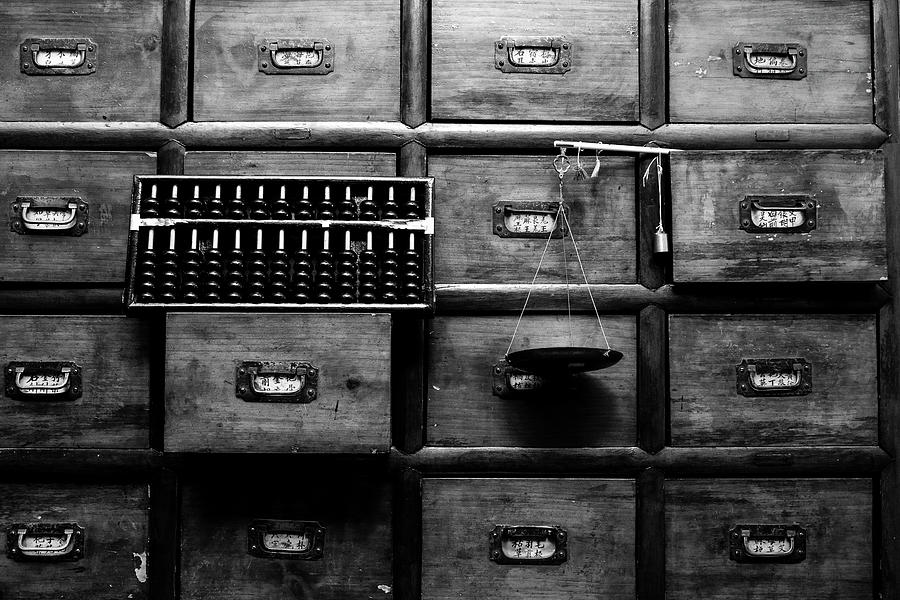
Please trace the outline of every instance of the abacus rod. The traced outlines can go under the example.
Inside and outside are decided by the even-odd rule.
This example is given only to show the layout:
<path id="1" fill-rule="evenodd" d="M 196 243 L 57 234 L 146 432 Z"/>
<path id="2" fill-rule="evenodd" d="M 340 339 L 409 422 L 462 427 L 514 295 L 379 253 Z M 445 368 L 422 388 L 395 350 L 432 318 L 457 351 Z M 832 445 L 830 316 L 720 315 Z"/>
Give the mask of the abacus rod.
<path id="1" fill-rule="evenodd" d="M 679 152 L 682 150 L 645 146 L 639 146 L 612 144 L 606 144 L 601 142 L 593 143 L 557 140 L 554 143 L 554 147 L 561 148 L 569 148 L 585 150 L 611 151 L 644 154 L 669 154 L 673 152 Z"/>

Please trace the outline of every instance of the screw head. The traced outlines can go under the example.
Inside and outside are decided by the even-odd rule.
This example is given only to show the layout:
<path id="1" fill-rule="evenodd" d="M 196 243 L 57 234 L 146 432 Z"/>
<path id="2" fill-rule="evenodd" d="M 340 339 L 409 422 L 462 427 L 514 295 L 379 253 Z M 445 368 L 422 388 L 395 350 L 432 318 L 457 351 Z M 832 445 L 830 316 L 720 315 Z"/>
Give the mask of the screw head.
<path id="1" fill-rule="evenodd" d="M 260 52 L 265 52 L 267 49 L 267 47 L 263 45 L 259 46 Z"/>
<path id="2" fill-rule="evenodd" d="M 805 72 L 806 71 L 802 68 L 800 68 L 799 70 L 799 74 L 800 72 L 801 74 Z"/>
<path id="3" fill-rule="evenodd" d="M 93 46 L 89 46 L 88 49 L 89 52 L 93 52 L 94 51 L 94 47 Z"/>
<path id="4" fill-rule="evenodd" d="M 239 393 L 243 394 L 247 392 L 247 388 L 245 387 L 240 387 L 239 389 Z"/>
<path id="5" fill-rule="evenodd" d="M 740 71 L 738 72 L 742 71 L 742 66 L 737 66 L 737 71 Z"/>
<path id="6" fill-rule="evenodd" d="M 799 51 L 799 56 L 801 56 L 801 57 L 805 55 L 804 51 L 802 50 Z"/>
<path id="7" fill-rule="evenodd" d="M 261 65 L 263 68 L 267 68 L 268 67 L 268 63 L 266 62 L 262 62 Z"/>
<path id="8" fill-rule="evenodd" d="M 503 371 L 502 370 L 499 366 L 495 366 L 497 367 L 494 367 L 494 372 L 495 374 L 499 374 Z"/>
<path id="9" fill-rule="evenodd" d="M 27 46 L 23 46 L 22 49 L 23 52 L 27 52 L 28 50 Z"/>
<path id="10" fill-rule="evenodd" d="M 239 368 L 239 374 L 244 374 L 246 373 L 246 369 L 244 368 Z"/>
<path id="11" fill-rule="evenodd" d="M 747 388 L 746 384 L 741 384 L 740 388 L 742 389 L 740 390 L 746 390 Z"/>
<path id="12" fill-rule="evenodd" d="M 569 66 L 569 65 L 568 61 L 564 61 L 562 64 L 563 67 L 565 68 Z"/>
<path id="13" fill-rule="evenodd" d="M 27 63 L 23 63 L 23 68 L 25 69 L 27 69 L 31 66 Z"/>
<path id="14" fill-rule="evenodd" d="M 810 219 L 808 222 L 810 226 L 814 226 L 815 225 L 815 221 L 814 219 Z"/>
<path id="15" fill-rule="evenodd" d="M 93 69 L 94 67 L 93 63 L 90 63 L 90 61 L 87 65 L 88 69 Z"/>
<path id="16" fill-rule="evenodd" d="M 743 221 L 742 219 L 742 225 L 747 226 L 751 223 L 749 221 L 748 219 L 744 219 Z"/>
<path id="17" fill-rule="evenodd" d="M 569 46 L 568 44 L 563 44 L 562 48 L 565 50 L 568 50 Z"/>
<path id="18" fill-rule="evenodd" d="M 504 45 L 503 44 L 502 42 L 501 42 L 497 44 L 497 48 L 500 49 L 502 49 Z"/>
<path id="19" fill-rule="evenodd" d="M 331 50 L 331 46 L 330 45 L 326 45 L 325 48 L 326 51 L 330 51 Z"/>
<path id="20" fill-rule="evenodd" d="M 496 385 L 494 389 L 498 392 L 502 392 L 503 388 L 501 385 Z"/>
<path id="21" fill-rule="evenodd" d="M 504 65 L 504 61 L 500 60 L 499 62 L 498 60 L 498 66 L 502 66 L 501 67 Z"/>
<path id="22" fill-rule="evenodd" d="M 492 551 L 491 556 L 494 558 L 499 558 L 500 554 L 501 553 L 497 550 L 493 550 L 495 551 Z"/>
<path id="23" fill-rule="evenodd" d="M 735 51 L 737 55 L 741 55 L 742 54 L 742 50 L 738 49 L 735 50 Z"/>
<path id="24" fill-rule="evenodd" d="M 495 207 L 494 210 L 495 213 L 500 214 L 502 211 L 503 210 L 499 207 Z"/>
<path id="25" fill-rule="evenodd" d="M 498 232 L 502 232 L 503 231 L 503 227 L 501 225 L 497 225 L 496 228 L 496 229 Z"/>
<path id="26" fill-rule="evenodd" d="M 307 392 L 307 396 L 310 398 L 315 398 L 317 394 L 316 390 L 312 389 L 308 389 Z"/>
<path id="27" fill-rule="evenodd" d="M 741 204 L 740 204 L 742 208 L 746 208 L 748 207 L 748 203 L 746 202 L 741 202 Z"/>
<path id="28" fill-rule="evenodd" d="M 331 68 L 331 64 L 329 63 L 325 63 L 325 68 L 328 69 L 326 68 Z"/>

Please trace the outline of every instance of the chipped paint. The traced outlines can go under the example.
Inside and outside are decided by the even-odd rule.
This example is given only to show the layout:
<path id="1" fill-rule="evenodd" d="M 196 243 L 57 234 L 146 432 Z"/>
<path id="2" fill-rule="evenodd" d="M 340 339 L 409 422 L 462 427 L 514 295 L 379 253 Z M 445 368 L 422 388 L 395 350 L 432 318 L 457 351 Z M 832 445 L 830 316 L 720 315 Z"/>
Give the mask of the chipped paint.
<path id="1" fill-rule="evenodd" d="M 133 553 L 133 558 L 135 566 L 134 571 L 136 577 L 140 583 L 146 583 L 147 579 L 147 555 L 145 551 L 141 553 Z"/>
<path id="2" fill-rule="evenodd" d="M 392 593 L 392 587 L 388 585 L 382 584 L 381 584 L 376 587 L 385 594 L 389 594 Z"/>
<path id="3" fill-rule="evenodd" d="M 714 56 L 710 55 L 709 57 L 708 55 L 707 62 L 711 62 L 722 61 L 724 57 L 718 56 Z"/>
<path id="4" fill-rule="evenodd" d="M 708 68 L 701 67 L 694 71 L 694 73 L 699 77 L 697 78 L 702 78 L 706 75 L 708 74 Z"/>

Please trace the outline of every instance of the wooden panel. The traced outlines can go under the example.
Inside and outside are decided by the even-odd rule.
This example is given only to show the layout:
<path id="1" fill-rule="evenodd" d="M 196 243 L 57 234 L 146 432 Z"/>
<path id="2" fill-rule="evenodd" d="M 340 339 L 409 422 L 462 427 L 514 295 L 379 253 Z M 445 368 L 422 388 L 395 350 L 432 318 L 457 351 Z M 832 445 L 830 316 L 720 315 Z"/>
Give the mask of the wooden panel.
<path id="1" fill-rule="evenodd" d="M 549 121 L 635 121 L 639 120 L 638 49 L 638 2 L 634 0 L 575 1 L 564 4 L 555 4 L 534 0 L 519 0 L 501 4 L 480 2 L 476 0 L 435 0 L 432 4 L 432 76 L 431 93 L 432 118 L 439 119 L 514 121 L 532 120 Z M 504 73 L 494 65 L 494 47 L 503 36 L 563 36 L 573 44 L 571 70 L 564 74 Z"/>
<path id="2" fill-rule="evenodd" d="M 200 0 L 195 4 L 194 119 L 201 121 L 241 120 L 246 121 L 286 120 L 309 121 L 399 120 L 400 77 L 400 3 L 396 0 L 371 0 L 349 2 L 317 0 L 215 0 Z M 326 75 L 271 75 L 259 72 L 257 42 L 266 39 L 300 39 L 326 39 L 334 45 L 334 71 Z"/>
<path id="3" fill-rule="evenodd" d="M 181 565 L 181 596 L 184 600 L 217 599 L 230 600 L 314 598 L 324 600 L 336 600 L 346 598 L 386 597 L 384 587 L 391 588 L 391 552 L 392 546 L 390 485 L 369 475 L 343 472 L 340 478 L 324 473 L 311 473 L 305 469 L 302 475 L 282 473 L 266 475 L 274 481 L 264 481 L 249 473 L 231 473 L 223 479 L 186 482 L 183 489 Z M 316 521 L 326 528 L 323 559 L 314 561 L 264 558 L 248 555 L 247 530 L 250 521 L 257 518 Z"/>
<path id="4" fill-rule="evenodd" d="M 0 151 L 0 207 L 6 215 L 18 196 L 79 196 L 88 204 L 89 218 L 87 232 L 80 236 L 17 234 L 5 226 L 0 236 L 0 281 L 38 283 L 107 283 L 122 284 L 124 278 L 133 174 L 156 173 L 156 158 L 154 153 L 124 152 Z"/>
<path id="5" fill-rule="evenodd" d="M 675 315 L 670 317 L 670 406 L 672 443 L 681 446 L 877 445 L 878 377 L 876 321 L 874 315 L 697 316 Z M 777 397 L 744 397 L 738 393 L 735 368 L 744 359 L 765 359 L 770 358 L 805 358 L 811 366 L 812 388 L 808 395 Z"/>
<path id="6" fill-rule="evenodd" d="M 390 316 L 385 314 L 333 314 L 329 315 L 213 313 L 169 313 L 166 326 L 166 450 L 214 452 L 387 452 L 390 445 Z M 247 402 L 235 395 L 235 371 L 239 362 L 248 361 L 307 361 L 319 369 L 318 397 L 308 404 Z"/>
<path id="7" fill-rule="evenodd" d="M 546 239 L 499 238 L 492 232 L 492 205 L 499 201 L 559 201 L 558 177 L 550 156 L 496 155 L 436 155 L 429 158 L 429 175 L 435 177 L 436 206 L 435 277 L 438 283 L 510 284 L 531 282 L 546 244 Z M 589 283 L 627 283 L 636 281 L 635 198 L 634 159 L 623 157 L 602 157 L 599 178 L 574 183 L 572 170 L 565 180 L 564 190 L 568 215 Z M 551 240 L 537 283 L 564 283 L 566 279 L 564 245 L 571 283 L 583 283 L 570 238 Z M 583 156 L 583 162 L 589 172 L 594 166 L 594 156 Z"/>
<path id="8" fill-rule="evenodd" d="M 484 599 L 518 599 L 633 598 L 635 594 L 635 486 L 633 480 L 580 479 L 424 479 L 423 484 L 423 552 L 422 595 L 423 600 L 457 599 L 463 589 L 466 597 Z M 489 560 L 489 538 L 495 525 L 558 525 L 567 531 L 569 558 L 564 564 L 553 566 L 521 566 L 499 565 Z"/>
<path id="9" fill-rule="evenodd" d="M 633 446 L 636 442 L 636 319 L 630 316 L 605 316 L 603 322 L 611 347 L 625 354 L 622 361 L 609 369 L 587 373 L 553 384 L 533 398 L 503 398 L 493 395 L 492 367 L 504 356 L 516 324 L 516 316 L 481 316 L 477 317 L 437 317 L 432 323 L 430 334 L 427 430 L 428 444 L 438 446 L 588 447 L 603 446 Z M 566 345 L 589 347 L 606 347 L 595 317 L 591 315 L 575 315 L 570 325 L 565 315 L 542 315 L 526 314 L 521 324 L 513 350 L 535 347 Z"/>
<path id="10" fill-rule="evenodd" d="M 674 122 L 817 123 L 872 123 L 874 116 L 872 80 L 871 11 L 870 2 L 855 0 L 800 0 L 796 2 L 768 2 L 763 5 L 754 5 L 736 0 L 672 0 L 669 4 L 669 78 L 670 120 Z M 733 47 L 739 43 L 799 43 L 807 49 L 807 77 L 797 80 L 743 78 L 733 75 Z"/>
<path id="11" fill-rule="evenodd" d="M 882 151 L 815 152 L 811 151 L 759 151 L 755 152 L 686 152 L 671 156 L 673 231 L 673 270 L 675 282 L 726 281 L 853 281 L 879 280 L 886 277 L 884 202 L 884 162 Z M 749 233 L 740 229 L 739 205 L 747 195 L 790 194 L 806 195 L 817 204 L 818 220 L 815 229 L 807 233 Z"/>
<path id="12" fill-rule="evenodd" d="M 330 152 L 237 152 L 215 151 L 204 152 L 188 151 L 185 156 L 185 175 L 228 175 L 235 174 L 261 176 L 320 175 L 337 176 L 396 176 L 396 155 L 392 153 Z"/>
<path id="13" fill-rule="evenodd" d="M 6 369 L 10 361 L 72 361 L 82 368 L 82 396 L 75 401 L 17 400 L 5 395 L 0 401 L 0 447 L 136 448 L 148 448 L 149 403 L 150 399 L 149 325 L 146 321 L 109 316 L 0 316 L 0 368 Z"/>
<path id="14" fill-rule="evenodd" d="M 792 598 L 799 600 L 868 599 L 872 597 L 872 482 L 860 479 L 820 479 L 802 480 L 720 479 L 716 480 L 679 480 L 666 482 L 666 599 L 671 600 L 702 598 L 713 600 Z M 727 530 L 738 524 L 791 524 L 796 522 L 807 529 L 807 557 L 798 564 L 742 564 L 729 560 Z"/>
<path id="15" fill-rule="evenodd" d="M 0 121 L 158 121 L 160 113 L 160 91 L 162 15 L 162 0 L 115 0 L 99 3 L 93 0 L 47 0 L 39 3 L 25 2 L 0 2 L 0 37 L 3 41 L 3 59 L 0 63 L 0 107 Z M 88 38 L 97 45 L 96 71 L 89 75 L 65 76 L 32 76 L 21 72 L 21 43 L 28 38 L 55 38 L 73 37 Z"/>
<path id="16" fill-rule="evenodd" d="M 29 483 L 25 484 L 0 484 L 0 522 L 5 528 L 15 523 L 75 523 L 84 528 L 84 557 L 74 562 L 17 562 L 4 557 L 0 562 L 0 597 L 19 600 L 82 600 L 86 598 L 125 598 L 140 600 L 148 598 L 148 503 L 146 486 L 132 485 L 84 485 Z"/>

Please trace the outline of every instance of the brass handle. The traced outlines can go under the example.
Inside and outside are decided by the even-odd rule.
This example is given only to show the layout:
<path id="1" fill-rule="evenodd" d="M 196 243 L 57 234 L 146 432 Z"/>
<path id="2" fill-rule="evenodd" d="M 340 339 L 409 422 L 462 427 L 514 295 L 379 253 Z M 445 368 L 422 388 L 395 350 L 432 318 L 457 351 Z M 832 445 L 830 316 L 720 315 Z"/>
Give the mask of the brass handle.
<path id="1" fill-rule="evenodd" d="M 770 359 L 743 359 L 741 363 L 735 367 L 737 380 L 736 385 L 738 394 L 749 397 L 796 396 L 803 396 L 812 392 L 812 365 L 803 358 L 772 358 Z"/>
<path id="2" fill-rule="evenodd" d="M 748 233 L 806 233 L 816 229 L 818 223 L 816 202 L 809 195 L 793 194 L 783 195 L 748 195 L 739 204 L 740 228 Z"/>
<path id="3" fill-rule="evenodd" d="M 256 557 L 301 560 L 319 560 L 324 556 L 325 529 L 320 523 L 313 521 L 296 521 L 257 519 L 248 524 L 248 553 Z"/>
<path id="4" fill-rule="evenodd" d="M 505 358 L 501 358 L 492 368 L 492 394 L 504 398 L 523 397 L 543 388 L 545 384 L 544 379 L 538 375 L 514 368 L 507 362 Z"/>
<path id="5" fill-rule="evenodd" d="M 560 526 L 534 525 L 530 526 L 496 525 L 489 535 L 489 559 L 498 564 L 519 565 L 560 565 L 568 559 L 567 544 L 567 531 Z"/>
<path id="6" fill-rule="evenodd" d="M 740 42 L 734 46 L 733 74 L 738 77 L 747 78 L 788 79 L 795 80 L 805 78 L 807 73 L 807 55 L 806 48 L 797 43 L 748 43 Z"/>
<path id="7" fill-rule="evenodd" d="M 20 71 L 25 74 L 35 76 L 88 75 L 96 72 L 97 59 L 99 52 L 96 44 L 88 38 L 27 38 L 20 45 Z"/>
<path id="8" fill-rule="evenodd" d="M 745 525 L 736 525 L 729 530 L 729 554 L 732 561 L 744 563 L 760 562 L 781 563 L 795 563 L 803 561 L 806 556 L 806 530 L 795 523 L 791 525 L 771 525 L 767 524 Z"/>
<path id="9" fill-rule="evenodd" d="M 317 75 L 325 75 L 334 71 L 334 46 L 326 38 L 312 39 L 267 39 L 257 42 L 259 71 L 268 74 Z"/>
<path id="10" fill-rule="evenodd" d="M 495 42 L 494 47 L 495 58 L 494 62 L 495 68 L 504 73 L 550 74 L 563 74 L 571 70 L 573 59 L 573 43 L 563 36 L 504 36 Z"/>
<path id="11" fill-rule="evenodd" d="M 9 558 L 19 561 L 54 561 L 77 560 L 84 556 L 84 529 L 75 523 L 31 523 L 29 524 L 14 524 L 7 532 L 7 554 Z"/>
<path id="12" fill-rule="evenodd" d="M 236 396 L 248 402 L 299 403 L 308 403 L 316 400 L 319 370 L 308 362 L 300 361 L 245 361 L 237 365 L 236 372 Z"/>
<path id="13" fill-rule="evenodd" d="M 81 373 L 81 368 L 73 362 L 14 361 L 7 364 L 5 371 L 6 383 L 6 396 L 18 400 L 35 401 L 74 400 L 82 396 Z"/>
<path id="14" fill-rule="evenodd" d="M 10 203 L 10 230 L 19 234 L 46 234 L 80 236 L 87 232 L 89 221 L 89 205 L 79 197 L 45 196 L 20 196 Z"/>
<path id="15" fill-rule="evenodd" d="M 556 239 L 569 235 L 564 225 L 565 221 L 559 213 L 559 202 L 526 202 L 500 201 L 492 205 L 492 231 L 494 235 L 503 238 L 537 238 L 544 239 L 548 237 Z"/>

